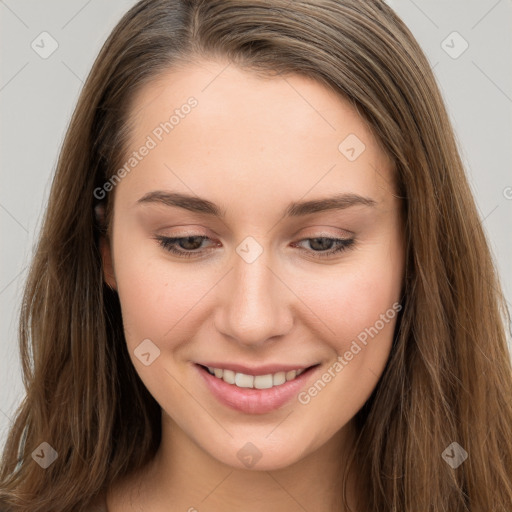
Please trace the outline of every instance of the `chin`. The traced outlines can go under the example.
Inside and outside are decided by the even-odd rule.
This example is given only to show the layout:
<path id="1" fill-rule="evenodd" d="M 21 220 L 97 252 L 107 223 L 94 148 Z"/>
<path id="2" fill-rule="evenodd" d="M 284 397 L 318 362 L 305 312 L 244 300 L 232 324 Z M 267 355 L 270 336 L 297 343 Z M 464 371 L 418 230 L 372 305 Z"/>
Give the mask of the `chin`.
<path id="1" fill-rule="evenodd" d="M 270 471 L 282 469 L 290 466 L 298 462 L 307 455 L 304 448 L 310 440 L 302 444 L 293 435 L 282 432 L 280 436 L 276 435 L 275 438 L 271 439 L 272 435 L 268 436 L 268 431 L 265 435 L 260 436 L 244 437 L 240 436 L 230 440 L 229 445 L 216 444 L 207 448 L 211 456 L 220 462 L 236 469 L 244 469 L 252 471 Z"/>

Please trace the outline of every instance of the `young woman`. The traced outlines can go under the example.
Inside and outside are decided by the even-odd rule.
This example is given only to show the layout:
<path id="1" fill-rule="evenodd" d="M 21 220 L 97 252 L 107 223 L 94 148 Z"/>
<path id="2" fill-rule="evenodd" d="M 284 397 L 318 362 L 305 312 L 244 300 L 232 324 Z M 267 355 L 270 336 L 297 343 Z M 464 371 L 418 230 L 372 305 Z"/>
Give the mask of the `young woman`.
<path id="1" fill-rule="evenodd" d="M 1 511 L 61 512 L 92 511 L 204 511 L 503 512 L 512 510 L 512 368 L 505 334 L 506 308 L 440 93 L 426 58 L 407 28 L 385 3 L 378 0 L 142 0 L 125 15 L 106 42 L 86 82 L 65 139 L 24 298 L 20 330 L 23 368 L 27 391 L 5 445 L 0 476 Z"/>

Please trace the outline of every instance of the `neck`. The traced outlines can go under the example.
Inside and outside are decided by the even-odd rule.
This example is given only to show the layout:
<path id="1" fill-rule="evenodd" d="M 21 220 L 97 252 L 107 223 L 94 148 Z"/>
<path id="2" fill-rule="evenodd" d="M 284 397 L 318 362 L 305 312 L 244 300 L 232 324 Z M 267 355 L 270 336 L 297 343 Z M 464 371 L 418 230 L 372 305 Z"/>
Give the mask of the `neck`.
<path id="1" fill-rule="evenodd" d="M 145 512 L 201 512 L 205 510 L 212 512 L 233 512 L 241 510 L 245 512 L 292 512 L 314 510 L 318 512 L 345 512 L 342 502 L 342 476 L 349 450 L 356 437 L 352 422 L 345 426 L 320 448 L 287 467 L 268 471 L 234 468 L 217 461 L 192 440 L 166 413 L 162 414 L 162 439 L 157 454 L 147 467 L 127 480 L 117 495 L 123 496 L 123 510 L 130 510 L 127 504 L 135 510 L 142 505 Z M 355 479 L 350 477 L 347 487 L 347 501 L 354 511 Z M 122 510 L 119 501 L 113 497 L 108 500 L 110 512 L 117 512 L 117 505 Z"/>

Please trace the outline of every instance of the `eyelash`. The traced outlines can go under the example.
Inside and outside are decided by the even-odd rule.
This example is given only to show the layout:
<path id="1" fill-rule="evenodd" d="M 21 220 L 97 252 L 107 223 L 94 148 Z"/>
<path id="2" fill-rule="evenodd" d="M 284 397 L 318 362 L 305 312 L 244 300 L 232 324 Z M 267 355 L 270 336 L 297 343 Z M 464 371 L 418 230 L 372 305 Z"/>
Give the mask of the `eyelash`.
<path id="1" fill-rule="evenodd" d="M 209 237 L 198 235 L 189 235 L 191 236 L 179 237 L 172 237 L 156 236 L 155 238 L 163 249 L 179 257 L 190 258 L 201 254 L 200 252 L 181 250 L 175 248 L 177 242 L 191 238 L 199 238 L 205 240 L 209 240 Z M 314 251 L 313 252 L 315 258 L 326 258 L 337 253 L 340 253 L 354 246 L 355 239 L 342 239 L 327 237 L 314 237 L 312 238 L 306 238 L 299 241 L 300 242 L 312 240 L 328 240 L 338 244 L 336 248 L 327 250 L 322 252 Z"/>

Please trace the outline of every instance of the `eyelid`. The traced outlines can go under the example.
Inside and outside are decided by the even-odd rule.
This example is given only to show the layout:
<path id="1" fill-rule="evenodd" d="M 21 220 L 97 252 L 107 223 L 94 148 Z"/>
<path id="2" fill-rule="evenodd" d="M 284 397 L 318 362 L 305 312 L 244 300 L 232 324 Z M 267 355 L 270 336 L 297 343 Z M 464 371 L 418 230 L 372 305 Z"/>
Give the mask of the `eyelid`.
<path id="1" fill-rule="evenodd" d="M 154 237 L 162 248 L 168 252 L 175 255 L 180 258 L 199 258 L 205 255 L 205 252 L 210 252 L 212 247 L 201 250 L 188 250 L 176 248 L 176 244 L 181 240 L 189 238 L 197 238 L 201 239 L 201 244 L 206 240 L 213 241 L 209 236 L 198 234 L 187 234 L 179 236 L 167 236 L 157 235 Z M 312 240 L 321 239 L 329 240 L 334 244 L 334 248 L 327 249 L 322 251 L 317 251 L 299 248 L 315 259 L 328 259 L 335 254 L 339 254 L 353 247 L 355 243 L 355 237 L 347 238 L 343 238 L 332 236 L 325 236 L 325 233 L 318 236 L 304 237 L 291 245 L 296 246 L 302 242 L 307 242 Z M 218 247 L 219 242 L 216 242 L 213 248 Z"/>

